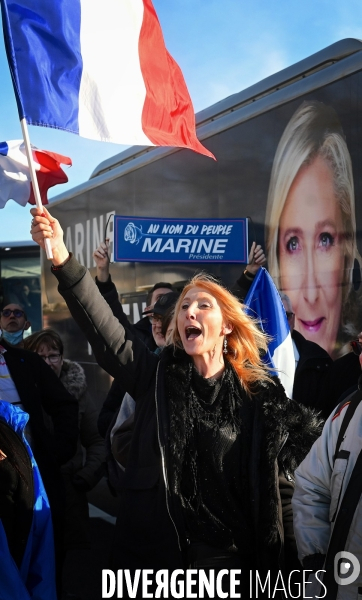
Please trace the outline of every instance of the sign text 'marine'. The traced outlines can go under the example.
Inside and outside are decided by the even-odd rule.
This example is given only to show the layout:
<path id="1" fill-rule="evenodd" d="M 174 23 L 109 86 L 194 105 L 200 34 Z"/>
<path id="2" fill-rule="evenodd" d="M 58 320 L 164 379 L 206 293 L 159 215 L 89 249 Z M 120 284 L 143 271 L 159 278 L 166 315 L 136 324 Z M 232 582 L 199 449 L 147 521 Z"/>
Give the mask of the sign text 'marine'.
<path id="1" fill-rule="evenodd" d="M 243 263 L 247 262 L 248 250 L 247 218 L 233 219 L 166 219 L 127 217 L 115 215 L 114 220 L 114 260 L 120 262 L 174 262 Z"/>

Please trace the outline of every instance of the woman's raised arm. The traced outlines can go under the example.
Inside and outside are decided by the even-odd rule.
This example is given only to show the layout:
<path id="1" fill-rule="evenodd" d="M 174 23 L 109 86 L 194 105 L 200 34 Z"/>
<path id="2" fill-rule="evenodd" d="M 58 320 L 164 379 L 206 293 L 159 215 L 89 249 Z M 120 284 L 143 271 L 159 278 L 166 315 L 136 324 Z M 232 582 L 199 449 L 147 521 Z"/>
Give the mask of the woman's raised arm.
<path id="1" fill-rule="evenodd" d="M 136 401 L 140 395 L 146 392 L 154 379 L 158 361 L 158 357 L 148 350 L 146 346 L 128 329 L 123 326 L 113 315 L 109 306 L 100 293 L 86 267 L 80 265 L 68 251 L 63 240 L 63 231 L 58 221 L 52 217 L 46 209 L 41 214 L 39 209 L 33 208 L 31 212 L 33 216 L 31 231 L 33 239 L 44 249 L 44 238 L 50 238 L 53 254 L 52 271 L 59 281 L 58 290 L 65 300 L 72 315 L 91 345 L 98 363 L 103 368 L 115 378 L 121 378 L 123 386 Z"/>

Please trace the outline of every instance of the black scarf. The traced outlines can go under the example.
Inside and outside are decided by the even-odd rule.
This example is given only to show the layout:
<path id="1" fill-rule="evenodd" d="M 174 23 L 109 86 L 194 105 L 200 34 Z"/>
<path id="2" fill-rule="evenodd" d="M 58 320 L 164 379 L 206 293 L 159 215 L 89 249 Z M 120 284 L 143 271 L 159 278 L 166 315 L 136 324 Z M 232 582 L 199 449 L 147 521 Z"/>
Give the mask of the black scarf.
<path id="1" fill-rule="evenodd" d="M 252 413 L 252 403 L 249 397 L 242 388 L 236 374 L 227 360 L 224 373 L 219 380 L 202 378 L 197 372 L 190 357 L 183 353 L 178 353 L 178 360 L 167 366 L 166 371 L 166 391 L 170 412 L 170 456 L 171 462 L 170 477 L 171 489 L 181 501 L 181 505 L 185 508 L 188 500 L 197 505 L 199 492 L 198 485 L 198 472 L 199 466 L 194 440 L 194 430 L 201 419 L 217 432 L 220 427 L 228 423 L 236 434 L 240 434 L 242 459 L 240 476 L 244 490 L 248 490 L 248 462 Z M 187 492 L 186 497 L 181 493 L 181 489 Z"/>

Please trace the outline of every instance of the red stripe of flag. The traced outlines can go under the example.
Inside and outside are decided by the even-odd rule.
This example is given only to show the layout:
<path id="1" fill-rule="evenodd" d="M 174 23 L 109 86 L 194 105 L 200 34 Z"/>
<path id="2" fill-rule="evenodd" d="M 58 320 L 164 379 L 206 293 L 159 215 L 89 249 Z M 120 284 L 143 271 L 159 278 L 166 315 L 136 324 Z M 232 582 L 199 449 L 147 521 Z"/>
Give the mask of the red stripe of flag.
<path id="1" fill-rule="evenodd" d="M 190 96 L 181 70 L 166 49 L 161 28 L 151 0 L 144 0 L 144 14 L 139 41 L 139 49 L 140 65 L 146 89 L 146 96 L 142 116 L 142 128 L 153 144 L 162 146 L 166 145 L 191 148 L 195 151 L 215 159 L 214 155 L 203 146 L 197 138 L 194 110 Z"/>
<path id="2" fill-rule="evenodd" d="M 66 174 L 59 165 L 61 164 L 72 165 L 72 162 L 70 158 L 53 152 L 37 150 L 33 149 L 32 151 L 34 160 L 40 167 L 36 172 L 40 192 L 43 205 L 48 203 L 47 193 L 49 188 L 59 184 L 68 182 L 68 178 Z M 32 183 L 28 202 L 34 206 L 36 203 Z"/>

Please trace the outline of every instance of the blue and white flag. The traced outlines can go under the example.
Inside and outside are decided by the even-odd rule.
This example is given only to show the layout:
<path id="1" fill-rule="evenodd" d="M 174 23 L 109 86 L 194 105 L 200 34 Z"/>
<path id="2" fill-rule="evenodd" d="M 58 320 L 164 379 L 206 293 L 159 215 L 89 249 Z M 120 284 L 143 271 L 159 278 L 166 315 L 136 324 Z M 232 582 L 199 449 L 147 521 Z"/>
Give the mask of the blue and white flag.
<path id="1" fill-rule="evenodd" d="M 275 368 L 275 374 L 278 375 L 288 397 L 292 399 L 292 393 L 294 381 L 295 367 L 295 361 L 292 341 L 290 329 L 283 304 L 278 291 L 270 275 L 266 269 L 260 268 L 246 297 L 244 303 L 248 308 L 248 313 L 252 316 L 259 319 L 259 323 L 262 330 L 269 335 L 271 341 L 268 347 L 268 351 L 264 358 L 264 362 L 268 364 L 271 368 Z"/>

